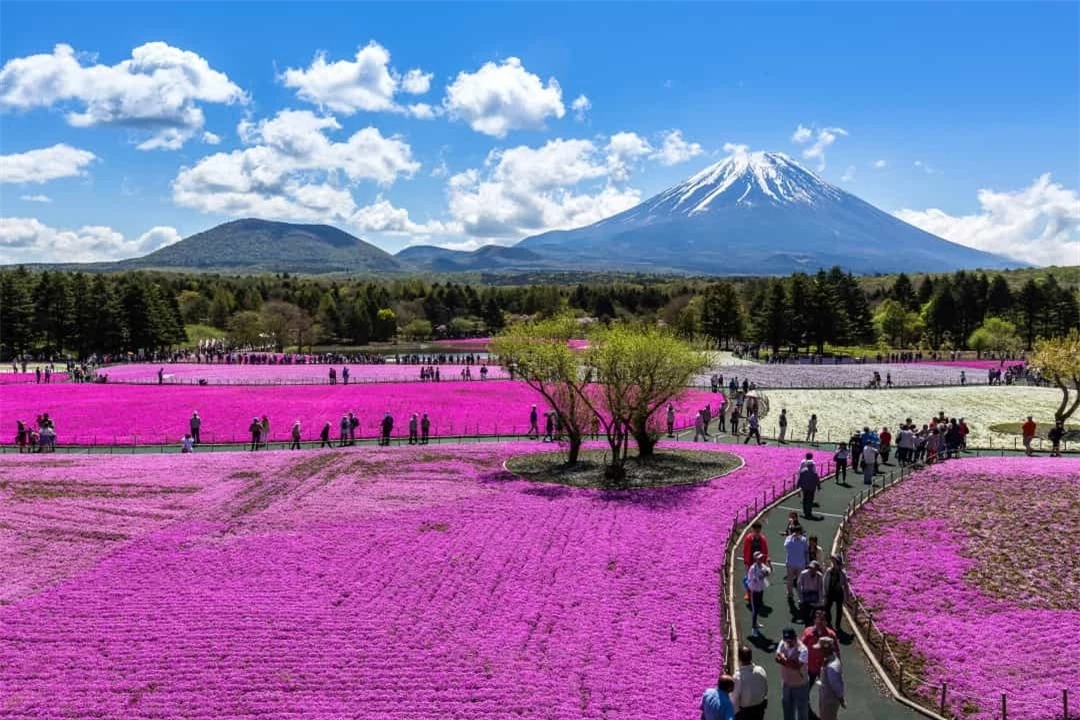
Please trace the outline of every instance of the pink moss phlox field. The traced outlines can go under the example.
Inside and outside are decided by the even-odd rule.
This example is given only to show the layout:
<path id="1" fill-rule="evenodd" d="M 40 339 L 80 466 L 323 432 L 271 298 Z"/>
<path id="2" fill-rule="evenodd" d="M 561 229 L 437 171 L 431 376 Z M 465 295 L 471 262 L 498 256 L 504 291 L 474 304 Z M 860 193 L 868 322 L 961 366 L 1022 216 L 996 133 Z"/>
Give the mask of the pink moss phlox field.
<path id="1" fill-rule="evenodd" d="M 871 502 L 857 517 L 854 524 L 855 539 L 848 556 L 853 589 L 874 612 L 876 624 L 911 649 L 924 665 L 922 675 L 931 686 L 947 681 L 952 711 L 981 720 L 997 720 L 1000 716 L 1000 693 L 1007 693 L 1010 720 L 1043 720 L 1062 717 L 1062 689 L 1080 689 L 1080 665 L 1067 649 L 1080 635 L 1080 569 L 1076 552 L 1076 525 L 1080 502 L 1080 459 L 1014 457 L 965 459 L 927 468 Z"/>
<path id="2" fill-rule="evenodd" d="M 205 364 L 191 363 L 159 364 L 140 363 L 109 366 L 100 371 L 108 376 L 110 382 L 158 384 L 158 371 L 163 370 L 165 384 L 175 383 L 192 384 L 202 379 L 212 384 L 310 384 L 329 383 L 329 370 L 333 367 L 337 374 L 337 384 L 343 384 L 342 369 L 347 366 L 350 374 L 349 383 L 364 383 L 420 381 L 421 366 L 388 364 L 312 365 Z M 461 381 L 460 374 L 465 365 L 439 365 L 441 381 Z M 508 378 L 508 374 L 499 365 L 488 365 L 487 379 L 491 380 Z M 480 381 L 480 364 L 469 366 L 474 381 Z"/>
<path id="3" fill-rule="evenodd" d="M 610 494 L 519 481 L 502 469 L 505 458 L 536 450 L 535 442 L 428 448 L 364 448 L 335 452 L 192 455 L 79 456 L 62 465 L 43 457 L 0 459 L 0 541 L 6 564 L 0 579 L 0 683 L 4 715 L 11 717 L 190 718 L 461 718 L 683 718 L 696 715 L 701 690 L 713 683 L 723 656 L 717 592 L 722 553 L 733 516 L 790 475 L 803 451 L 783 448 L 732 447 L 747 463 L 729 475 L 699 485 Z"/>
<path id="4" fill-rule="evenodd" d="M 394 417 L 394 437 L 407 436 L 410 413 L 429 413 L 432 436 L 467 435 L 524 434 L 528 431 L 530 408 L 535 403 L 542 414 L 546 409 L 539 395 L 521 381 L 486 381 L 447 383 L 385 383 L 365 385 L 270 386 L 180 386 L 85 384 L 10 386 L 0 398 L 0 429 L 5 433 L 4 442 L 14 442 L 16 420 L 31 422 L 40 414 L 47 411 L 56 423 L 59 445 L 177 443 L 188 430 L 188 420 L 196 410 L 202 419 L 202 442 L 245 442 L 252 418 L 267 415 L 271 422 L 271 442 L 288 441 L 291 425 L 299 418 L 304 440 L 316 440 L 325 422 L 331 422 L 331 438 L 338 439 L 340 418 L 349 412 L 358 413 L 362 437 L 377 437 L 383 414 L 389 411 Z M 694 413 L 708 403 L 716 408 L 717 395 L 688 389 L 676 405 L 678 426 L 692 426 Z"/>

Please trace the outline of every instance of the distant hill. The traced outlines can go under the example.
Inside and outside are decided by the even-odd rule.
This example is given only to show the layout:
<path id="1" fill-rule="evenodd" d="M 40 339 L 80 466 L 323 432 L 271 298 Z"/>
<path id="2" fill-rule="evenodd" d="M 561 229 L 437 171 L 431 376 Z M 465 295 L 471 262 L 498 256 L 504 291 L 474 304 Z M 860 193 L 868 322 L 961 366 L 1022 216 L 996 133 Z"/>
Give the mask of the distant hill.
<path id="1" fill-rule="evenodd" d="M 457 251 L 431 246 L 411 246 L 400 251 L 393 257 L 409 269 L 428 272 L 474 272 L 510 269 L 517 270 L 554 268 L 555 264 L 552 260 L 526 248 L 488 245 L 473 251 Z"/>
<path id="2" fill-rule="evenodd" d="M 329 225 L 307 225 L 252 219 L 242 219 L 225 223 L 189 237 L 140 258 L 109 264 L 115 269 L 181 269 L 256 272 L 285 272 L 314 274 L 351 271 L 400 271 L 402 266 L 392 255 L 350 234 Z"/>
<path id="3" fill-rule="evenodd" d="M 615 269 L 671 268 L 699 274 L 740 275 L 786 274 L 836 265 L 858 274 L 1022 267 L 1026 264 L 950 242 L 906 223 L 820 178 L 782 153 L 737 153 L 626 211 L 582 228 L 549 232 L 524 239 L 517 246 L 556 259 L 562 267 L 580 267 L 605 262 Z"/>

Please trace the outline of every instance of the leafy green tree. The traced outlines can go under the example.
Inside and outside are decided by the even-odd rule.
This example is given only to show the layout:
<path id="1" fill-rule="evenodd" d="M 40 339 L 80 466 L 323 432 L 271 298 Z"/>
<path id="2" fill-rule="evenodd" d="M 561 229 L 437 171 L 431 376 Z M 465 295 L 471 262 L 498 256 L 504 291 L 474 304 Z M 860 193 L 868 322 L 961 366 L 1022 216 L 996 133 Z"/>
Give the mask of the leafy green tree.
<path id="1" fill-rule="evenodd" d="M 1080 330 L 1073 328 L 1066 336 L 1053 339 L 1041 339 L 1036 343 L 1031 361 L 1033 366 L 1041 371 L 1063 394 L 1059 406 L 1055 411 L 1055 421 L 1063 423 L 1075 413 L 1080 405 Z"/>
<path id="2" fill-rule="evenodd" d="M 701 308 L 701 329 L 704 334 L 715 341 L 719 347 L 728 347 L 731 341 L 742 336 L 745 328 L 745 316 L 735 288 L 728 282 L 716 282 L 707 286 L 703 298 Z"/>
<path id="3" fill-rule="evenodd" d="M 991 316 L 1002 317 L 1012 309 L 1014 301 L 1012 293 L 1009 287 L 1008 283 L 1002 275 L 996 274 L 990 282 L 987 293 L 985 305 L 987 314 Z"/>
<path id="4" fill-rule="evenodd" d="M 917 310 L 919 307 L 919 301 L 913 284 L 909 276 L 904 273 L 900 273 L 894 282 L 889 292 L 889 298 L 899 303 L 906 311 Z"/>
<path id="5" fill-rule="evenodd" d="M 393 339 L 397 332 L 397 324 L 396 315 L 392 309 L 388 308 L 382 308 L 378 310 L 373 323 L 373 339 L 378 342 L 384 342 Z"/>
<path id="6" fill-rule="evenodd" d="M 967 341 L 968 347 L 977 351 L 980 355 L 985 352 L 1001 352 L 1014 353 L 1019 350 L 1022 345 L 1022 341 L 1014 324 L 1002 318 L 994 317 L 987 317 L 979 327 L 973 331 Z"/>
<path id="7" fill-rule="evenodd" d="M 0 345 L 6 353 L 13 357 L 29 352 L 38 335 L 37 326 L 35 322 L 35 311 L 31 288 L 32 280 L 25 268 L 19 267 L 16 271 L 0 273 Z"/>
<path id="8" fill-rule="evenodd" d="M 792 346 L 797 349 L 805 344 L 809 344 L 808 336 L 812 320 L 810 314 L 812 289 L 809 277 L 802 273 L 795 273 L 791 279 L 788 294 L 788 319 L 789 323 L 787 337 Z"/>
<path id="9" fill-rule="evenodd" d="M 769 346 L 774 352 L 778 352 L 781 347 L 786 344 L 789 338 L 789 311 L 786 292 L 783 283 L 779 280 L 774 279 L 769 282 L 769 286 L 760 305 L 756 310 L 754 325 L 755 339 Z"/>
<path id="10" fill-rule="evenodd" d="M 222 329 L 226 328 L 230 317 L 237 311 L 237 304 L 233 294 L 227 287 L 219 286 L 215 290 L 208 311 L 210 323 L 215 327 Z"/>
<path id="11" fill-rule="evenodd" d="M 418 318 L 411 321 L 403 328 L 402 333 L 407 340 L 424 340 L 432 338 L 433 330 L 429 320 Z"/>
<path id="12" fill-rule="evenodd" d="M 261 315 L 257 312 L 248 310 L 238 312 L 231 316 L 228 322 L 228 338 L 234 345 L 242 347 L 259 347 L 263 346 Z"/>
<path id="13" fill-rule="evenodd" d="M 1032 278 L 1024 283 L 1016 297 L 1016 313 L 1019 327 L 1025 342 L 1025 347 L 1032 349 L 1036 335 L 1036 329 L 1039 324 L 1041 313 L 1045 310 L 1046 299 L 1041 287 Z"/>

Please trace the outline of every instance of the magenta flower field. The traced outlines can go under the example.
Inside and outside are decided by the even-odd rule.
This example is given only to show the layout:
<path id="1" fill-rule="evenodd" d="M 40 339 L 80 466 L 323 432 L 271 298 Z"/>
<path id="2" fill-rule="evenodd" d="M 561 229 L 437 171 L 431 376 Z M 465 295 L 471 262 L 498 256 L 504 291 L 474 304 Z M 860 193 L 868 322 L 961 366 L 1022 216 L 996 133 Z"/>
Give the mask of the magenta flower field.
<path id="1" fill-rule="evenodd" d="M 1071 701 L 1080 687 L 1080 665 L 1068 647 L 1080 634 L 1080 587 L 1075 530 L 1080 509 L 1080 459 L 1011 457 L 957 460 L 928 468 L 872 501 L 854 520 L 855 539 L 848 557 L 854 592 L 874 610 L 875 621 L 883 631 L 894 635 L 924 663 L 924 682 L 935 688 L 947 681 L 950 709 L 963 717 L 994 720 L 1000 717 L 1000 692 L 1008 694 L 1008 718 L 1018 720 L 1048 720 L 1062 717 L 1062 689 L 1069 688 Z"/>
<path id="2" fill-rule="evenodd" d="M 203 364 L 191 363 L 158 364 L 139 363 L 109 366 L 101 370 L 112 383 L 158 383 L 158 370 L 163 370 L 164 384 L 196 384 L 201 378 L 212 384 L 328 384 L 331 366 L 337 371 L 337 384 L 343 384 L 342 367 L 349 367 L 349 384 L 413 381 L 420 381 L 421 365 L 372 364 L 334 365 L 301 364 L 295 365 Z M 439 365 L 440 381 L 459 381 L 465 365 Z M 497 365 L 488 365 L 488 380 L 508 378 L 506 371 Z M 480 365 L 471 365 L 472 381 L 480 381 Z"/>
<path id="3" fill-rule="evenodd" d="M 725 651 L 719 629 L 718 572 L 731 518 L 763 492 L 779 486 L 799 462 L 801 450 L 738 447 L 746 465 L 724 477 L 699 485 L 613 494 L 520 482 L 502 469 L 505 458 L 537 448 L 521 442 L 430 448 L 359 449 L 333 452 L 1 458 L 0 542 L 6 569 L 0 576 L 0 686 L 5 717 L 346 718 L 695 718 L 701 690 L 714 681 Z"/>
<path id="4" fill-rule="evenodd" d="M 467 435 L 514 435 L 527 433 L 531 405 L 537 403 L 540 414 L 546 410 L 539 396 L 521 381 L 503 381 L 444 383 L 387 383 L 363 385 L 211 386 L 75 384 L 8 386 L 0 398 L 0 426 L 7 435 L 3 442 L 13 442 L 17 419 L 33 423 L 38 415 L 48 412 L 55 422 L 60 445 L 177 443 L 188 430 L 189 417 L 197 410 L 202 420 L 203 442 L 245 442 L 252 418 L 267 415 L 271 423 L 271 441 L 287 441 L 292 424 L 299 418 L 304 440 L 317 439 L 325 421 L 331 423 L 331 437 L 337 439 L 340 418 L 349 412 L 358 414 L 362 436 L 377 437 L 380 423 L 386 411 L 394 415 L 394 437 L 407 436 L 410 413 L 429 413 L 432 436 Z M 694 414 L 708 403 L 717 408 L 716 395 L 689 389 L 676 404 L 679 427 L 692 426 Z"/>

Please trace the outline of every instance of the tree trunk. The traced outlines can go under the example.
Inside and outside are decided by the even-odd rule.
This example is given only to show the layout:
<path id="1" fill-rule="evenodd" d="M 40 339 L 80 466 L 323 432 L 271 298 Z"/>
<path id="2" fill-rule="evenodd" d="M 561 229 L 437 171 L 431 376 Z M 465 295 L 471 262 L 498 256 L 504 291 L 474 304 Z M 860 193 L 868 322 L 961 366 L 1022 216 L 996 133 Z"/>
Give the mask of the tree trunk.
<path id="1" fill-rule="evenodd" d="M 582 434 L 571 430 L 567 432 L 569 446 L 568 451 L 568 464 L 573 465 L 578 462 L 581 448 L 583 442 L 583 438 Z"/>
<path id="2" fill-rule="evenodd" d="M 654 456 L 655 446 L 657 442 L 657 437 L 650 431 L 646 428 L 639 428 L 634 431 L 634 440 L 637 445 L 639 457 L 645 458 Z"/>

